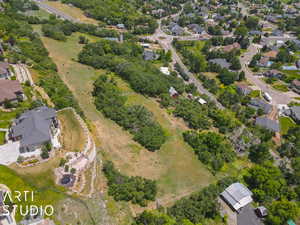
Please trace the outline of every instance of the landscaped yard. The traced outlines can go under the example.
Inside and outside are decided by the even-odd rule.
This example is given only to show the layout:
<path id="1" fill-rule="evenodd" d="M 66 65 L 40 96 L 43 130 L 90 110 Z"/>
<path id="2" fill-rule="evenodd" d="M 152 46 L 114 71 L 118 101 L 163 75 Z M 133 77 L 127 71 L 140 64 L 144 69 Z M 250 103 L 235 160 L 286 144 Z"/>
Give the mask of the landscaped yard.
<path id="1" fill-rule="evenodd" d="M 282 92 L 288 92 L 289 91 L 289 87 L 288 89 L 287 85 L 278 83 L 276 83 L 272 85 L 273 88 Z"/>
<path id="2" fill-rule="evenodd" d="M 3 145 L 5 142 L 5 134 L 7 133 L 0 131 L 0 145 Z"/>
<path id="3" fill-rule="evenodd" d="M 61 136 L 61 140 L 63 147 L 64 150 L 69 151 L 81 151 L 83 150 L 86 139 L 84 132 L 80 124 L 73 111 L 69 109 L 68 109 L 58 112 L 58 118 L 61 124 L 61 130 L 62 134 Z"/>
<path id="4" fill-rule="evenodd" d="M 171 116 L 163 109 L 159 105 L 154 99 L 148 98 L 136 93 L 120 78 L 116 77 L 118 84 L 128 96 L 128 104 L 140 104 L 144 105 L 151 111 L 162 126 L 168 135 L 168 140 L 159 151 L 154 153 L 146 150 L 132 140 L 132 136 L 127 132 L 110 120 L 104 118 L 102 114 L 97 111 L 94 105 L 91 97 L 92 85 L 94 81 L 103 71 L 96 71 L 90 67 L 80 64 L 75 61 L 76 57 L 82 46 L 78 44 L 78 38 L 80 34 L 76 33 L 69 37 L 67 42 L 61 42 L 43 37 L 42 40 L 49 51 L 51 56 L 58 65 L 59 72 L 78 100 L 87 117 L 96 128 L 95 136 L 100 140 L 105 158 L 112 160 L 119 169 L 124 173 L 128 175 L 142 176 L 148 178 L 158 180 L 158 198 L 162 199 L 168 203 L 174 201 L 175 197 L 181 195 L 187 195 L 217 180 L 212 175 L 198 159 L 191 148 L 183 141 L 182 132 L 187 129 L 184 123 L 180 120 Z"/>
<path id="5" fill-rule="evenodd" d="M 283 134 L 283 135 L 287 133 L 290 127 L 291 128 L 295 126 L 297 125 L 295 123 L 291 118 L 287 117 L 281 117 L 279 118 L 281 130 L 281 134 Z"/>

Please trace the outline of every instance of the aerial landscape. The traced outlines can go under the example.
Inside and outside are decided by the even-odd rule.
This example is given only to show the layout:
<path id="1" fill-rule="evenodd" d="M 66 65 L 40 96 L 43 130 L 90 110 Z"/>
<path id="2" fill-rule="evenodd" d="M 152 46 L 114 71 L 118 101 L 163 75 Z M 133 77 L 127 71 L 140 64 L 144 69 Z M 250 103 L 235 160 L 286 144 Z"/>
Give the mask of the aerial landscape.
<path id="1" fill-rule="evenodd" d="M 300 0 L 0 0 L 0 225 L 300 225 Z"/>

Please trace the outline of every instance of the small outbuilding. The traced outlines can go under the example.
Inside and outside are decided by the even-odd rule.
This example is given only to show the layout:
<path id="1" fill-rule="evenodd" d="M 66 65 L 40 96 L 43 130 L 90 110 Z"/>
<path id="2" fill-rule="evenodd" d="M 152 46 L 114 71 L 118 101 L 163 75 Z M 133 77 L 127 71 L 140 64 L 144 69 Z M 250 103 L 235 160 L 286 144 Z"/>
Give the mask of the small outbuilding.
<path id="1" fill-rule="evenodd" d="M 227 187 L 221 194 L 221 196 L 226 203 L 233 209 L 238 212 L 244 207 L 249 204 L 253 201 L 252 196 L 253 195 L 251 191 L 244 185 L 240 183 L 234 183 Z"/>

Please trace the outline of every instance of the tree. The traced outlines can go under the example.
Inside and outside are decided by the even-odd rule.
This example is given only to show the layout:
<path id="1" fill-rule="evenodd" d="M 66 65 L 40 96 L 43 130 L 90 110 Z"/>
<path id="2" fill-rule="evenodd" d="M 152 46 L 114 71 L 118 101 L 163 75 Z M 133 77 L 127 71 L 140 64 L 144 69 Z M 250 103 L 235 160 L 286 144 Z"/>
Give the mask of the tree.
<path id="1" fill-rule="evenodd" d="M 233 57 L 231 61 L 231 65 L 230 69 L 235 70 L 240 70 L 241 68 L 240 59 L 239 61 L 238 57 Z"/>
<path id="2" fill-rule="evenodd" d="M 242 25 L 238 26 L 240 27 L 237 27 L 234 33 L 235 35 L 240 36 L 246 36 L 248 34 L 248 30 L 246 26 Z"/>
<path id="3" fill-rule="evenodd" d="M 269 151 L 269 145 L 266 143 L 262 143 L 258 145 L 251 146 L 249 156 L 250 160 L 253 162 L 260 164 L 264 163 L 266 161 L 271 160 L 273 159 Z"/>
<path id="4" fill-rule="evenodd" d="M 284 224 L 290 219 L 296 219 L 299 214 L 299 209 L 296 203 L 295 202 L 291 202 L 287 200 L 283 199 L 284 200 L 280 200 L 272 202 L 270 206 L 268 208 L 268 215 L 266 219 L 266 224 L 269 225 L 280 225 Z"/>
<path id="5" fill-rule="evenodd" d="M 144 211 L 144 212 L 139 215 L 139 216 L 135 218 L 135 223 L 134 221 L 133 225 L 151 225 L 149 224 L 158 225 L 175 225 L 176 223 L 176 221 L 174 219 L 167 215 L 159 212 L 157 211 Z"/>
<path id="6" fill-rule="evenodd" d="M 41 158 L 44 159 L 50 158 L 49 157 L 49 153 L 47 149 L 46 148 L 42 148 Z"/>
<path id="7" fill-rule="evenodd" d="M 287 187 L 286 182 L 280 170 L 269 162 L 267 162 L 261 165 L 256 165 L 248 170 L 246 175 L 244 175 L 244 179 L 248 186 L 252 191 L 254 195 L 254 199 L 259 202 L 272 201 L 273 199 L 277 199 L 284 196 L 287 192 Z"/>
<path id="8" fill-rule="evenodd" d="M 234 72 L 231 72 L 226 69 L 221 69 L 223 70 L 219 73 L 218 77 L 223 84 L 228 85 L 232 84 L 237 80 L 238 76 L 238 74 Z"/>

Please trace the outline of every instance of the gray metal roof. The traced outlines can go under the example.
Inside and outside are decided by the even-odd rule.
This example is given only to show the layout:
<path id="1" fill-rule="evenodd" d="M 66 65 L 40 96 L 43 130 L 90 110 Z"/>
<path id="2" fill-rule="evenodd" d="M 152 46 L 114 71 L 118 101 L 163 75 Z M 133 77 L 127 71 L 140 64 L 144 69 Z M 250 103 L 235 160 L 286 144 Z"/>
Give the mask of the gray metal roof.
<path id="1" fill-rule="evenodd" d="M 215 58 L 217 59 L 212 59 L 208 61 L 211 63 L 216 64 L 222 67 L 223 68 L 227 68 L 227 69 L 232 65 L 225 60 L 227 59 L 219 58 Z"/>
<path id="2" fill-rule="evenodd" d="M 23 136 L 20 142 L 20 146 L 23 147 L 34 145 L 46 142 L 51 140 L 50 127 L 52 122 L 52 118 L 56 117 L 56 113 L 54 109 L 43 106 L 26 112 L 22 114 L 19 118 L 14 121 L 14 125 L 12 128 L 12 137 Z"/>
<path id="3" fill-rule="evenodd" d="M 257 117 L 256 120 L 256 125 L 260 126 L 261 127 L 265 128 L 271 131 L 278 132 L 280 131 L 280 127 L 278 121 L 272 120 L 266 117 Z"/>
<path id="4" fill-rule="evenodd" d="M 252 192 L 244 185 L 240 183 L 234 183 L 225 189 L 225 191 L 221 194 L 230 204 L 234 205 L 237 202 L 239 202 L 244 198 L 248 196 L 252 196 Z"/>

